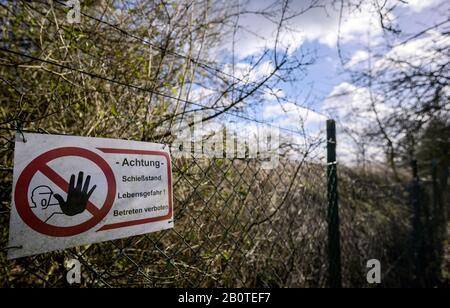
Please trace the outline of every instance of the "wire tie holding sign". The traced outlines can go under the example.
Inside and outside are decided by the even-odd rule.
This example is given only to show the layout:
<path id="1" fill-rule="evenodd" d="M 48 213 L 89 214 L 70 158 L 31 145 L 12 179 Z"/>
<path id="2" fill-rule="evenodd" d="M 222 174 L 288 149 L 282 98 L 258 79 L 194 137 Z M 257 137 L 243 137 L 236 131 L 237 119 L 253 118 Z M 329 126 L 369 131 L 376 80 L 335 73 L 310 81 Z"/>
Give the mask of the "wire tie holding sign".
<path id="1" fill-rule="evenodd" d="M 21 127 L 22 127 L 21 123 L 18 121 L 17 120 L 16 130 L 22 137 L 24 143 L 28 142 L 27 141 Z"/>

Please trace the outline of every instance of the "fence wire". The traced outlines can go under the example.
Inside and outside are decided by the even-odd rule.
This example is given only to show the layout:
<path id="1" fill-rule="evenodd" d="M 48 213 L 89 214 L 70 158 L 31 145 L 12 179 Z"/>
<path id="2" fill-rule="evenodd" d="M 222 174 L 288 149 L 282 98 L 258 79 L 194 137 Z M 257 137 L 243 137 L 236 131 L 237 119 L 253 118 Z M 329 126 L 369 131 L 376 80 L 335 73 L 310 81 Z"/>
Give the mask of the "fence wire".
<path id="1" fill-rule="evenodd" d="M 252 80 L 249 76 L 256 73 L 251 70 L 239 78 L 200 57 L 194 46 L 213 46 L 218 39 L 217 33 L 205 33 L 224 22 L 223 12 L 211 11 L 207 1 L 196 1 L 196 10 L 191 9 L 192 1 L 181 1 L 176 5 L 155 1 L 136 1 L 136 8 L 130 8 L 129 18 L 109 18 L 111 8 L 120 7 L 121 1 L 113 1 L 110 8 L 90 3 L 83 7 L 83 22 L 69 25 L 65 21 L 67 10 L 59 1 L 17 1 L 17 3 L 0 3 L 1 34 L 0 53 L 0 286 L 35 286 L 46 287 L 67 286 L 65 260 L 76 259 L 82 263 L 82 287 L 325 287 L 330 285 L 330 263 L 340 263 L 343 287 L 368 286 L 366 260 L 377 259 L 383 264 L 383 286 L 409 286 L 418 280 L 410 274 L 419 266 L 412 243 L 414 213 L 410 200 L 410 190 L 406 181 L 397 183 L 384 174 L 367 172 L 335 164 L 337 178 L 328 174 L 325 161 L 327 144 L 324 132 L 318 137 L 307 133 L 300 120 L 298 127 L 281 127 L 280 163 L 274 169 L 262 169 L 260 160 L 249 158 L 202 158 L 195 155 L 173 159 L 174 228 L 150 234 L 83 246 L 10 261 L 6 260 L 8 241 L 15 132 L 51 133 L 150 141 L 170 144 L 173 140 L 172 127 L 200 110 L 208 122 L 242 121 L 238 125 L 263 124 L 273 128 L 273 123 L 249 114 L 257 114 L 275 85 L 270 79 Z M 339 190 L 339 233 L 329 234 L 328 203 L 333 201 Z M 340 243 L 340 260 L 329 260 L 329 238 Z M 209 100 L 194 96 L 193 89 L 200 84 L 212 92 Z M 433 216 L 440 226 L 445 224 L 438 214 L 443 211 L 447 203 L 440 197 Z M 432 231 L 435 245 L 426 251 L 433 250 L 444 231 Z M 138 23 L 144 14 L 152 22 L 152 27 Z M 271 75 L 283 72 L 282 60 Z M 435 185 L 427 188 L 429 196 L 436 196 Z M 329 183 L 337 183 L 337 190 L 328 193 Z M 430 221 L 420 215 L 421 227 Z M 168 22 L 175 28 L 169 33 L 165 30 Z M 277 97 L 280 103 L 287 102 L 287 98 Z"/>
<path id="2" fill-rule="evenodd" d="M 83 286 L 144 286 L 211 287 L 215 286 L 250 287 L 320 286 L 326 283 L 326 253 L 324 244 L 326 240 L 325 205 L 317 208 L 317 204 L 326 204 L 324 168 L 321 164 L 298 161 L 282 160 L 278 168 L 267 170 L 261 169 L 259 161 L 248 159 L 201 159 L 192 157 L 173 160 L 175 217 L 175 228 L 152 234 L 75 248 L 12 261 L 3 261 L 2 284 L 13 286 L 27 285 L 56 286 L 66 285 L 64 260 L 75 258 L 83 264 Z M 11 177 L 8 171 L 2 197 L 2 246 L 6 248 L 10 198 Z"/>

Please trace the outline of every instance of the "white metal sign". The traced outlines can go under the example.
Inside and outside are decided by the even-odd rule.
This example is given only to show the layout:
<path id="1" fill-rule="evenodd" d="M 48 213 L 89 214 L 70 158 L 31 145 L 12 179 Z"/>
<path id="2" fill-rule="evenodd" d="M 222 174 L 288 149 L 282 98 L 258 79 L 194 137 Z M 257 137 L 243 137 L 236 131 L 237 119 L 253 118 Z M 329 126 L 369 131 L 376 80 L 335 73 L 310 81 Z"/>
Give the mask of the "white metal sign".
<path id="1" fill-rule="evenodd" d="M 171 160 L 169 151 L 161 144 L 111 139 L 37 134 L 17 134 L 15 145 L 14 170 L 8 258 L 11 259 L 91 243 L 105 241 L 167 229 L 173 227 L 173 213 Z"/>

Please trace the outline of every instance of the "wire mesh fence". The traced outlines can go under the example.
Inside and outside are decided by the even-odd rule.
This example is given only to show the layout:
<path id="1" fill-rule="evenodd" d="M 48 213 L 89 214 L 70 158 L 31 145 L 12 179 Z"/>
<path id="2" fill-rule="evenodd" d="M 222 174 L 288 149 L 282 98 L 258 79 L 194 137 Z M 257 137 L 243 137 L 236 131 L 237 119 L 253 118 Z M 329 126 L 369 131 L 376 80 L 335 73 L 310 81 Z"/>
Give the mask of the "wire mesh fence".
<path id="1" fill-rule="evenodd" d="M 273 124 L 257 116 L 271 89 L 270 79 L 264 76 L 258 80 L 248 78 L 256 73 L 251 70 L 241 77 L 219 68 L 211 61 L 202 60 L 197 46 L 214 46 L 218 32 L 205 31 L 227 21 L 222 12 L 211 11 L 207 1 L 198 1 L 196 10 L 191 10 L 189 1 L 181 1 L 178 7 L 162 2 L 143 1 L 142 6 L 129 13 L 130 17 L 110 17 L 108 8 L 89 4 L 82 11 L 83 23 L 68 25 L 65 21 L 67 11 L 63 3 L 56 1 L 19 1 L 13 5 L 1 3 L 0 12 L 3 28 L 0 50 L 1 90 L 0 95 L 0 286 L 67 286 L 65 260 L 76 259 L 82 263 L 82 286 L 108 287 L 127 286 L 176 287 L 332 287 L 338 270 L 342 287 L 368 286 L 366 261 L 377 258 L 383 265 L 383 282 L 385 286 L 410 286 L 415 280 L 418 248 L 414 248 L 414 209 L 411 205 L 411 190 L 406 179 L 399 183 L 383 172 L 367 172 L 337 164 L 339 155 L 326 163 L 327 139 L 323 130 L 316 137 L 306 132 L 300 120 L 298 127 L 276 127 L 283 133 L 279 149 L 280 159 L 276 168 L 262 169 L 260 160 L 255 158 L 220 158 L 200 157 L 194 153 L 173 160 L 174 228 L 155 233 L 73 248 L 10 261 L 6 260 L 8 245 L 8 229 L 11 206 L 12 171 L 15 132 L 30 132 L 130 139 L 170 144 L 173 140 L 172 127 L 194 114 L 202 111 L 205 122 L 222 122 L 239 121 L 238 126 L 262 124 L 273 128 Z M 446 205 L 442 184 L 437 191 L 428 188 L 429 196 L 440 196 L 438 209 L 443 212 Z M 207 100 L 193 94 L 197 84 L 205 85 L 212 93 Z M 443 231 L 441 227 L 428 251 L 435 251 Z M 142 12 L 152 21 L 152 34 L 139 16 Z M 282 60 L 268 76 L 283 73 Z M 163 25 L 170 22 L 175 29 L 169 34 Z M 330 220 L 330 203 L 332 212 L 339 215 L 339 220 Z M 428 220 L 421 215 L 420 221 L 427 225 Z M 244 103 L 254 107 L 245 110 Z M 443 218 L 437 225 L 446 225 Z M 205 26 L 197 27 L 193 20 Z M 179 42 L 190 42 L 186 47 Z"/>
<path id="2" fill-rule="evenodd" d="M 218 286 L 251 287 L 273 287 L 302 285 L 307 286 L 318 286 L 326 284 L 326 237 L 325 206 L 317 208 L 317 204 L 326 204 L 324 165 L 309 162 L 282 160 L 278 168 L 267 170 L 261 169 L 259 161 L 247 159 L 214 159 L 182 158 L 173 161 L 175 216 L 176 228 L 162 232 L 99 244 L 12 261 L 3 260 L 3 285 L 22 285 L 33 284 L 45 286 L 66 285 L 64 259 L 77 258 L 84 266 L 84 285 L 89 286 L 112 286 L 129 285 L 205 287 Z M 8 222 L 9 191 L 5 190 L 2 213 L 2 243 L 5 248 Z M 4 187 L 11 187 L 10 181 Z"/>
<path id="3" fill-rule="evenodd" d="M 215 159 L 187 157 L 173 160 L 175 216 L 175 228 L 152 234 L 79 247 L 11 261 L 6 261 L 6 249 L 1 252 L 2 286 L 67 286 L 65 260 L 76 258 L 83 266 L 83 285 L 102 287 L 133 286 L 166 287 L 325 287 L 331 284 L 329 262 L 338 262 L 330 257 L 329 240 L 340 241 L 342 283 L 343 287 L 370 286 L 366 281 L 367 260 L 378 259 L 383 265 L 383 286 L 431 285 L 417 280 L 439 276 L 439 248 L 442 242 L 442 232 L 423 230 L 433 225 L 442 229 L 442 223 L 436 224 L 436 219 L 441 219 L 443 208 L 435 206 L 434 221 L 414 211 L 409 188 L 399 184 L 386 184 L 386 178 L 380 175 L 367 176 L 343 166 L 339 167 L 339 189 L 340 237 L 336 237 L 329 223 L 327 187 L 330 182 L 326 164 L 308 161 L 281 160 L 277 169 L 262 170 L 259 161 L 248 159 Z M 7 241 L 11 186 L 11 170 L 4 170 L 2 178 L 2 207 L 1 211 L 2 247 L 7 247 Z M 414 216 L 419 214 L 420 226 L 414 224 Z M 423 206 L 432 206 L 424 201 Z"/>

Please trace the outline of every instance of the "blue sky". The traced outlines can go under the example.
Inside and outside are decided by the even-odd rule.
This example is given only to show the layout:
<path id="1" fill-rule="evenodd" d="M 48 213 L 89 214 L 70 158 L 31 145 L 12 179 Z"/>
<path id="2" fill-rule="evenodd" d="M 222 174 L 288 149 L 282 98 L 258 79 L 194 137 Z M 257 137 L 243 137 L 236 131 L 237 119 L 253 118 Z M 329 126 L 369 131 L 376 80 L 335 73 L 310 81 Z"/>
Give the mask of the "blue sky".
<path id="1" fill-rule="evenodd" d="M 313 92 L 312 107 L 320 111 L 323 104 L 323 100 L 332 92 L 333 88 L 341 83 L 349 81 L 349 76 L 344 72 L 335 42 L 331 41 L 327 43 L 322 42 L 324 34 L 320 34 L 315 38 L 306 40 L 301 44 L 293 55 L 299 55 L 303 49 L 316 50 L 316 56 L 315 63 L 309 67 L 305 77 L 299 77 L 300 80 L 294 84 L 283 84 L 281 87 L 288 97 L 301 101 L 309 91 L 310 87 L 313 86 Z M 408 37 L 448 17 L 450 6 L 448 1 L 424 0 L 420 1 L 411 1 L 393 12 L 400 29 L 403 31 L 399 39 Z M 378 41 L 382 33 L 377 24 L 377 16 L 373 16 L 375 25 L 371 26 L 361 25 L 364 30 L 353 33 L 350 31 L 342 36 L 348 35 L 352 37 L 341 44 L 344 59 L 349 60 L 358 50 L 363 50 L 369 40 Z M 321 9 L 315 9 L 311 15 L 315 15 L 324 20 L 329 20 L 330 27 L 325 30 L 331 33 L 338 31 L 337 27 L 333 27 L 333 16 L 324 16 L 327 14 Z M 349 13 L 343 18 L 352 24 L 352 18 L 358 19 L 358 16 L 354 17 Z M 298 24 L 301 25 L 302 16 L 298 16 Z M 302 36 L 302 30 L 299 26 L 299 35 Z M 314 26 L 320 27 L 320 23 Z M 372 34 L 367 32 L 372 30 Z"/>
<path id="2" fill-rule="evenodd" d="M 299 89 L 303 89 L 312 83 L 315 84 L 315 93 L 320 97 L 330 92 L 335 85 L 347 79 L 346 75 L 341 75 L 342 69 L 336 48 L 337 38 L 339 8 L 328 4 L 333 1 L 322 1 L 327 4 L 325 8 L 316 8 L 289 21 L 288 43 L 284 45 L 293 51 L 292 56 L 298 56 L 303 50 L 315 50 L 317 55 L 315 64 L 309 67 L 307 77 L 293 86 L 284 83 L 283 88 L 289 96 L 296 97 Z M 239 24 L 241 28 L 236 36 L 236 61 L 247 62 L 251 57 L 256 57 L 264 51 L 266 47 L 270 49 L 277 26 L 262 17 L 247 14 L 240 17 Z M 447 17 L 450 6 L 447 0 L 409 0 L 408 4 L 404 4 L 392 12 L 402 31 L 402 36 L 407 37 Z M 341 30 L 341 42 L 344 58 L 349 58 L 357 51 L 363 48 L 369 40 L 375 41 L 380 39 L 382 31 L 378 24 L 377 15 L 364 8 L 359 12 L 344 12 Z M 243 9 L 262 9 L 275 2 L 266 0 L 251 0 Z M 290 3 L 290 9 L 295 11 L 303 8 L 311 1 L 295 0 Z M 281 2 L 274 7 L 280 7 Z"/>
<path id="3" fill-rule="evenodd" d="M 312 65 L 290 77 L 296 77 L 298 81 L 278 83 L 275 88 L 285 101 L 281 104 L 270 97 L 265 98 L 255 107 L 247 111 L 247 115 L 265 121 L 271 121 L 274 125 L 295 129 L 299 129 L 299 117 L 305 126 L 306 133 L 313 136 L 322 132 L 326 118 L 322 114 L 329 115 L 338 120 L 338 124 L 347 123 L 352 130 L 361 130 L 371 117 L 362 111 L 358 111 L 358 107 L 367 101 L 367 93 L 353 85 L 349 76 L 345 71 L 338 53 L 339 5 L 340 1 L 324 1 L 319 1 L 323 6 L 312 9 L 289 20 L 285 25 L 288 29 L 280 34 L 279 51 L 288 50 L 289 59 L 300 58 L 302 54 L 313 53 L 315 61 Z M 260 80 L 273 69 L 273 43 L 277 34 L 277 20 L 279 20 L 282 2 L 270 0 L 251 0 L 245 4 L 240 0 L 240 10 L 262 10 L 269 6 L 276 12 L 269 18 L 261 15 L 247 14 L 240 16 L 236 22 L 239 26 L 239 30 L 225 39 L 219 50 L 214 50 L 215 58 L 219 59 L 226 71 L 232 72 L 241 79 L 252 62 L 265 52 L 270 51 L 247 79 L 253 81 Z M 390 51 L 386 46 L 378 15 L 373 6 L 374 0 L 362 1 L 361 9 L 350 12 L 344 8 L 340 29 L 340 43 L 342 59 L 347 63 L 345 68 L 354 69 L 365 64 L 367 45 L 371 47 L 380 59 Z M 388 42 L 394 45 L 416 33 L 448 18 L 450 11 L 450 2 L 445 0 L 412 0 L 400 2 L 396 0 L 387 0 L 388 4 L 398 4 L 395 10 L 390 12 L 389 16 L 402 32 L 399 36 Z M 400 54 L 409 56 L 422 53 L 428 43 L 433 43 L 433 35 L 421 37 L 422 42 L 403 46 Z M 308 0 L 292 0 L 289 5 L 289 12 L 299 12 L 311 2 Z M 350 141 L 342 137 L 340 151 L 347 153 L 353 152 L 354 148 Z M 346 114 L 350 113 L 354 114 L 362 114 L 361 119 L 346 119 Z M 355 94 L 335 98 L 335 94 L 355 90 Z M 317 110 L 318 114 L 298 107 L 298 105 Z M 234 54 L 234 72 L 231 68 L 232 61 L 231 54 Z M 387 107 L 384 112 L 390 112 Z M 232 44 L 234 38 L 234 49 Z"/>

